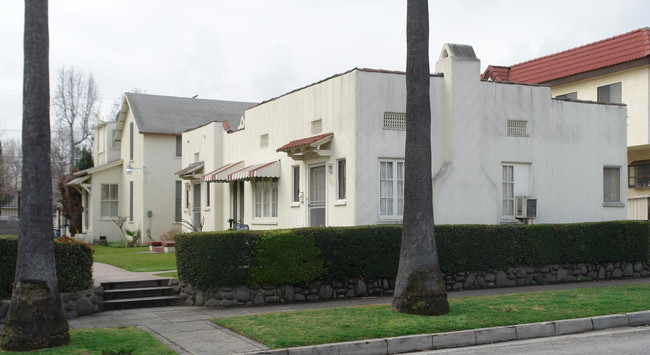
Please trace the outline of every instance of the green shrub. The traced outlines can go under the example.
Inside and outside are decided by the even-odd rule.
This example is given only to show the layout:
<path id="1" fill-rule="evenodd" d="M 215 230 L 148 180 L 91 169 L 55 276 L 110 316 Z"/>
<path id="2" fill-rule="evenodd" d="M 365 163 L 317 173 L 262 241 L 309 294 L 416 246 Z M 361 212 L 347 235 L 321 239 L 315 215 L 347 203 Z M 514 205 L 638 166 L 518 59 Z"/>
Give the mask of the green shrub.
<path id="1" fill-rule="evenodd" d="M 253 253 L 258 265 L 250 269 L 252 281 L 258 284 L 270 284 L 274 285 L 291 284 L 303 284 L 320 278 L 324 274 L 323 261 L 319 256 L 321 252 L 316 246 L 312 237 L 296 234 L 286 230 L 284 231 L 274 231 L 262 236 L 255 246 Z"/>
<path id="2" fill-rule="evenodd" d="M 179 278 L 187 282 L 196 288 L 206 290 L 212 287 L 228 285 L 241 285 L 250 283 L 250 268 L 256 266 L 252 254 L 257 240 L 260 233 L 253 231 L 225 231 L 223 232 L 203 232 L 179 234 L 175 236 L 175 243 L 177 263 L 177 267 Z"/>
<path id="3" fill-rule="evenodd" d="M 64 238 L 55 240 L 54 247 L 58 286 L 60 292 L 70 292 L 82 290 L 90 288 L 93 284 L 92 274 L 93 252 L 91 247 L 87 243 L 73 239 Z M 0 239 L 0 298 L 10 297 L 12 291 L 16 264 L 18 237 L 12 236 L 2 236 Z"/>
<path id="4" fill-rule="evenodd" d="M 322 228 L 300 228 L 289 231 L 233 231 L 180 234 L 176 236 L 178 277 L 199 289 L 205 290 L 219 286 L 233 286 L 258 283 L 270 283 L 278 286 L 285 283 L 304 283 L 318 279 L 316 270 L 323 271 L 319 279 L 325 281 L 344 280 L 357 277 L 394 279 L 397 273 L 401 240 L 401 225 L 385 226 L 332 227 Z M 442 272 L 474 271 L 522 266 L 540 266 L 554 264 L 600 263 L 622 261 L 632 262 L 647 261 L 650 255 L 649 223 L 634 221 L 614 221 L 594 223 L 522 225 L 441 225 L 434 228 Z M 309 263 L 309 254 L 313 257 Z"/>

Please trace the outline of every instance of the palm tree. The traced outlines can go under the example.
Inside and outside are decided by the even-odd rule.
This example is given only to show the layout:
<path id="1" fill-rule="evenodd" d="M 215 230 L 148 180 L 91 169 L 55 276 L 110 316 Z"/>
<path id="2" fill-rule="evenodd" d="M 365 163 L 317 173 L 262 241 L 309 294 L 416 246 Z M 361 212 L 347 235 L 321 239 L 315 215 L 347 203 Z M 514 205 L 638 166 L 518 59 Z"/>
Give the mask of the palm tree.
<path id="1" fill-rule="evenodd" d="M 57 283 L 54 253 L 52 218 L 51 213 L 52 195 L 50 155 L 49 88 L 49 57 L 48 4 L 47 0 L 25 0 L 24 60 L 23 113 L 22 141 L 23 145 L 23 192 L 15 279 L 10 307 L 0 340 L 2 349 L 13 351 L 26 351 L 69 344 L 69 326 L 62 305 Z"/>
<path id="2" fill-rule="evenodd" d="M 434 232 L 432 194 L 431 151 L 431 138 L 430 77 L 428 47 L 429 28 L 428 13 L 428 0 L 407 0 L 407 60 L 406 81 L 407 91 L 405 172 L 403 229 L 398 273 L 391 308 L 397 312 L 425 315 L 441 315 L 450 312 L 443 278 L 440 269 Z"/>

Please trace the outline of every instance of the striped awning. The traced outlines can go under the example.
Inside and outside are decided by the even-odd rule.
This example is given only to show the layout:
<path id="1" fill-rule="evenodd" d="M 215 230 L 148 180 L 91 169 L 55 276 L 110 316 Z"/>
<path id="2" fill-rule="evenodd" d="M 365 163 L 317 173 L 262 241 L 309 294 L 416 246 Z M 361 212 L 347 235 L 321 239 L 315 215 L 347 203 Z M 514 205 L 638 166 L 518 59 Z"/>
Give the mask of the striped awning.
<path id="1" fill-rule="evenodd" d="M 228 182 L 228 175 L 234 172 L 241 170 L 245 167 L 244 161 L 237 161 L 239 162 L 230 163 L 220 167 L 212 172 L 206 174 L 201 177 L 201 182 Z"/>
<path id="2" fill-rule="evenodd" d="M 265 177 L 272 178 L 280 178 L 280 160 L 249 166 L 243 169 L 234 172 L 228 175 L 228 181 L 243 180 L 247 180 L 253 178 L 261 178 Z"/>

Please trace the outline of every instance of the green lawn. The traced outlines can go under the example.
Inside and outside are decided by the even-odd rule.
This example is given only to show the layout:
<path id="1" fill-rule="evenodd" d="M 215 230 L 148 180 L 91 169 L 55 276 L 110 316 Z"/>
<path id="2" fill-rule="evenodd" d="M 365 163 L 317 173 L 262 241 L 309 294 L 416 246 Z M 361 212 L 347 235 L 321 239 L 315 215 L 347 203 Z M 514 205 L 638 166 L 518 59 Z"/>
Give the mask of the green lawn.
<path id="1" fill-rule="evenodd" d="M 85 329 L 76 329 L 70 330 L 70 334 L 71 340 L 70 345 L 56 348 L 44 349 L 33 352 L 25 352 L 17 353 L 0 351 L 0 353 L 7 354 L 79 354 L 87 355 L 118 354 L 129 354 L 133 355 L 142 354 L 177 354 L 146 332 L 134 327 L 127 328 Z"/>
<path id="2" fill-rule="evenodd" d="M 217 319 L 213 321 L 274 348 L 288 347 L 418 334 L 433 333 L 538 322 L 638 311 L 650 309 L 650 284 L 554 291 L 550 291 L 488 296 L 456 298 L 449 300 L 451 312 L 446 316 L 434 317 L 408 315 L 392 312 L 388 305 L 349 307 L 309 311 L 269 313 L 264 314 Z"/>
<path id="3" fill-rule="evenodd" d="M 94 261 L 108 264 L 125 269 L 130 271 L 139 272 L 167 271 L 176 269 L 176 257 L 175 253 L 144 253 L 149 251 L 149 247 L 121 248 L 115 248 L 98 245 L 94 245 Z"/>

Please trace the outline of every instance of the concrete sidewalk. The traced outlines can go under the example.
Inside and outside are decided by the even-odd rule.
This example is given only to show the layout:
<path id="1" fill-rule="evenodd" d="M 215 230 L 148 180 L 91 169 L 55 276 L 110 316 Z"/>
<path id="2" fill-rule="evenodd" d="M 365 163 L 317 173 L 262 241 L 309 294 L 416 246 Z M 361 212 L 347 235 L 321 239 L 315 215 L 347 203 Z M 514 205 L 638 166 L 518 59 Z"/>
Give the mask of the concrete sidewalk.
<path id="1" fill-rule="evenodd" d="M 577 320 L 551 322 L 439 334 L 417 335 L 386 339 L 379 339 L 278 350 L 270 350 L 264 345 L 212 323 L 209 319 L 273 312 L 279 312 L 390 303 L 392 297 L 369 297 L 361 299 L 343 300 L 322 302 L 227 308 L 225 309 L 189 306 L 122 310 L 99 313 L 70 320 L 70 327 L 75 328 L 101 328 L 135 326 L 147 331 L 179 354 L 222 354 L 255 353 L 293 354 L 330 353 L 379 354 L 397 350 L 404 351 L 415 351 L 429 349 L 438 341 L 453 347 L 459 344 L 476 344 L 512 340 L 524 337 L 551 336 L 571 331 L 583 331 L 612 326 L 622 326 L 650 324 L 650 312 L 637 312 L 633 314 L 586 318 Z M 498 294 L 505 294 L 551 290 L 612 286 L 629 284 L 650 283 L 650 278 L 606 281 L 488 289 L 461 291 L 453 291 L 448 294 L 450 298 Z M 134 273 L 95 262 L 95 277 L 96 281 L 113 280 L 134 280 L 156 278 L 152 273 Z"/>
<path id="2" fill-rule="evenodd" d="M 103 282 L 133 281 L 166 278 L 164 277 L 155 276 L 154 274 L 177 271 L 177 270 L 149 272 L 132 272 L 111 265 L 95 262 L 93 264 L 93 271 L 94 285 L 98 286 Z"/>

